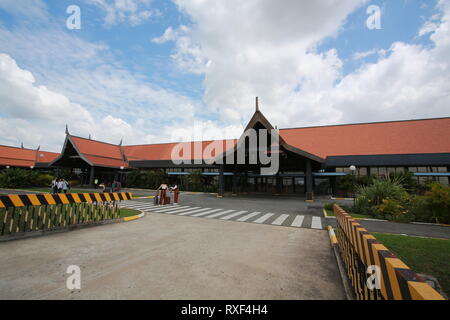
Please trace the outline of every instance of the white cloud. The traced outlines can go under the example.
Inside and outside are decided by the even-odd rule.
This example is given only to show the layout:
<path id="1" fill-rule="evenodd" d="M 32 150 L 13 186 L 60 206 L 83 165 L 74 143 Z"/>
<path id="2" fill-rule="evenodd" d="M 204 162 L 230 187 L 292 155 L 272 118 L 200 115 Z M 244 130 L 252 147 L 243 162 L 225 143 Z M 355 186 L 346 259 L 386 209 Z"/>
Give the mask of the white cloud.
<path id="1" fill-rule="evenodd" d="M 398 42 L 392 45 L 391 49 L 355 53 L 354 58 L 359 59 L 378 53 L 377 63 L 363 65 L 357 70 L 345 76 L 342 75 L 342 62 L 335 49 L 320 53 L 316 48 L 325 38 L 336 36 L 341 29 L 347 16 L 367 1 L 285 1 L 282 6 L 273 1 L 231 1 L 221 2 L 174 0 L 181 11 L 191 18 L 193 24 L 184 30 L 169 28 L 156 42 L 174 41 L 173 61 L 185 71 L 204 74 L 204 101 L 211 111 L 219 113 L 223 123 L 246 123 L 254 110 L 254 96 L 259 96 L 261 108 L 273 124 L 281 127 L 364 121 L 375 121 L 439 116 L 448 116 L 450 100 L 450 74 L 449 69 L 450 43 L 449 0 L 439 0 L 439 8 L 443 15 L 435 16 L 425 23 L 419 34 L 428 35 L 434 44 L 434 48 Z"/>
<path id="2" fill-rule="evenodd" d="M 37 19 L 45 19 L 47 16 L 47 8 L 45 3 L 41 0 L 23 0 L 19 1 L 15 0 L 0 0 L 0 9 L 2 9 L 14 16 L 36 20 Z"/>
<path id="3" fill-rule="evenodd" d="M 104 11 L 106 15 L 104 21 L 107 27 L 120 23 L 128 23 L 132 26 L 140 25 L 151 17 L 162 15 L 159 10 L 151 8 L 152 0 L 84 0 L 89 4 L 95 5 Z"/>

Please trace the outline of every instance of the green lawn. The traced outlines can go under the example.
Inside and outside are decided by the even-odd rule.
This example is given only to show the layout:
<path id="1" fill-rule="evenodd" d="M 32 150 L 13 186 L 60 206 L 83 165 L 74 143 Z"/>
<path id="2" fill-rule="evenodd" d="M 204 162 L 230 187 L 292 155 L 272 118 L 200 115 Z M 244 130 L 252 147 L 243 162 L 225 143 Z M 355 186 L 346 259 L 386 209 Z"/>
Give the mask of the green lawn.
<path id="1" fill-rule="evenodd" d="M 450 239 L 436 239 L 397 235 L 378 233 L 372 233 L 375 237 L 402 260 L 412 269 L 418 273 L 423 273 L 436 277 L 447 295 L 450 296 Z"/>
<path id="2" fill-rule="evenodd" d="M 141 213 L 140 211 L 132 209 L 125 208 L 121 208 L 120 211 L 120 217 L 122 218 L 137 215 Z"/>

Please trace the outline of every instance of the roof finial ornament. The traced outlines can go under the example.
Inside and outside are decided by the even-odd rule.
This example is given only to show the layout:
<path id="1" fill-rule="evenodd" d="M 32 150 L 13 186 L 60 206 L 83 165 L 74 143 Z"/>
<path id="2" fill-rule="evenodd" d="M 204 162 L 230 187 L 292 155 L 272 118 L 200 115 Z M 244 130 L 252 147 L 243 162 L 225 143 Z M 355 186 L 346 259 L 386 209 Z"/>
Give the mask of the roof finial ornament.
<path id="1" fill-rule="evenodd" d="M 256 111 L 259 111 L 259 105 L 258 98 L 256 95 Z"/>
<path id="2" fill-rule="evenodd" d="M 68 135 L 69 135 L 68 125 L 66 124 L 65 130 L 65 134 Z"/>
<path id="3" fill-rule="evenodd" d="M 123 138 L 121 138 L 119 145 L 120 146 L 122 146 Z"/>
<path id="4" fill-rule="evenodd" d="M 24 146 L 22 141 L 21 144 L 21 148 L 24 149 Z"/>
<path id="5" fill-rule="evenodd" d="M 41 150 L 40 149 L 40 144 L 37 148 L 37 151 Z"/>
<path id="6" fill-rule="evenodd" d="M 91 140 L 91 135 L 90 133 L 88 139 Z"/>

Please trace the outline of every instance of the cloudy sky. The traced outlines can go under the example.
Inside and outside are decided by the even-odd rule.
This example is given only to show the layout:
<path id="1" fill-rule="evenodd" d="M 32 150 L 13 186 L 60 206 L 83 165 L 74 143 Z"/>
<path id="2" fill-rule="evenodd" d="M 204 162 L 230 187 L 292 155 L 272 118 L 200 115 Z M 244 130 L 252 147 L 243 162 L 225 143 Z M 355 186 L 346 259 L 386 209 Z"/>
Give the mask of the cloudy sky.
<path id="1" fill-rule="evenodd" d="M 254 97 L 259 96 L 261 109 L 271 122 L 281 128 L 341 123 L 364 122 L 450 116 L 450 0 L 326 0 L 310 1 L 288 0 L 277 1 L 269 0 L 172 0 L 0 0 L 0 144 L 18 146 L 22 141 L 26 147 L 60 152 L 64 138 L 65 123 L 72 134 L 117 143 L 123 138 L 124 144 L 163 142 L 193 138 L 193 127 L 202 127 L 201 138 L 238 137 L 254 111 Z M 73 4 L 80 8 L 80 29 L 67 29 L 67 8 Z M 373 12 L 367 9 L 375 4 L 381 11 L 381 29 L 369 29 L 367 23 Z"/>

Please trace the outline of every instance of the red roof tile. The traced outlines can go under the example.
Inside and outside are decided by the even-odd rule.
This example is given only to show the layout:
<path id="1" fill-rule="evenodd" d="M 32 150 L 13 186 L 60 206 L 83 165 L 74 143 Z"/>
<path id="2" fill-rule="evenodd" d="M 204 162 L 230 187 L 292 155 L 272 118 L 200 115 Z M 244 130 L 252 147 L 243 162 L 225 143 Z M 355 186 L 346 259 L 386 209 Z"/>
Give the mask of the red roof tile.
<path id="1" fill-rule="evenodd" d="M 7 146 L 0 146 L 0 166 L 7 166 L 26 167 L 35 166 L 36 162 L 43 163 L 47 163 L 53 161 L 60 154 L 51 152 L 43 151 L 39 151 L 31 149 L 22 148 Z"/>
<path id="2" fill-rule="evenodd" d="M 200 159 L 207 146 L 211 145 L 211 149 L 213 147 L 212 143 L 223 143 L 223 151 L 226 151 L 227 143 L 232 147 L 236 144 L 236 139 L 228 140 L 207 141 L 191 142 L 174 143 L 154 144 L 126 146 L 123 147 L 128 160 L 172 160 L 172 151 L 174 147 L 180 144 L 183 147 L 187 148 L 187 151 L 190 146 L 191 156 L 187 154 L 181 154 L 173 159 Z M 213 152 L 211 152 L 212 157 L 218 156 Z M 202 150 L 199 152 L 196 150 Z"/>
<path id="3" fill-rule="evenodd" d="M 94 140 L 82 138 L 80 137 L 70 136 L 70 140 L 72 141 L 76 148 L 83 157 L 96 166 L 113 167 L 122 167 L 127 168 L 128 164 L 123 158 L 121 150 L 121 146 Z"/>
<path id="4" fill-rule="evenodd" d="M 289 144 L 299 149 L 323 158 L 330 156 L 357 155 L 402 154 L 433 153 L 450 153 L 450 118 L 416 120 L 344 125 L 286 129 L 280 129 L 280 136 Z"/>

